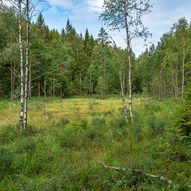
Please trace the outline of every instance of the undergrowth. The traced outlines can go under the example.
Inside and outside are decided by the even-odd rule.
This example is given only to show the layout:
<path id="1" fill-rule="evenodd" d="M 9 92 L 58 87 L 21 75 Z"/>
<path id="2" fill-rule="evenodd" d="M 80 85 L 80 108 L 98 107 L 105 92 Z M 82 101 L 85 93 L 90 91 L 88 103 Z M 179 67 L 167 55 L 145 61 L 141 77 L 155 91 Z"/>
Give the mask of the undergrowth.
<path id="1" fill-rule="evenodd" d="M 141 103 L 135 110 L 135 116 L 134 123 L 126 123 L 122 113 L 109 110 L 101 115 L 95 112 L 90 119 L 81 118 L 77 121 L 72 121 L 64 117 L 57 120 L 47 122 L 47 127 L 43 129 L 35 126 L 30 127 L 28 131 L 24 133 L 20 133 L 15 126 L 5 126 L 0 129 L 0 190 L 5 191 L 83 191 L 120 191 L 124 190 L 135 191 L 189 191 L 191 184 L 191 150 L 190 145 L 182 135 L 180 130 L 175 124 L 175 102 L 170 100 L 164 101 L 150 101 L 149 100 Z M 152 174 L 165 177 L 174 182 L 176 186 L 172 186 L 165 182 L 157 179 L 146 176 L 146 174 Z M 105 166 L 119 167 L 127 169 L 126 171 L 108 168 Z M 89 105 L 93 109 L 97 105 Z M 140 170 L 138 174 L 135 169 Z M 100 162 L 106 165 L 101 165 Z"/>

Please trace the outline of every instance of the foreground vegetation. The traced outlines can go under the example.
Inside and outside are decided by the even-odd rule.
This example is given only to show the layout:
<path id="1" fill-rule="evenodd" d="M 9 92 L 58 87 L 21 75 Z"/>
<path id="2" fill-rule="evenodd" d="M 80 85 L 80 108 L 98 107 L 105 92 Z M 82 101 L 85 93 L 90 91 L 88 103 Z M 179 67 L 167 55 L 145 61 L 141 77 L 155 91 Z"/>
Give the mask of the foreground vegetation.
<path id="1" fill-rule="evenodd" d="M 37 99 L 31 100 L 29 107 L 30 112 L 30 128 L 23 134 L 16 130 L 16 122 L 18 119 L 17 101 L 0 101 L 0 190 L 7 191 L 36 191 L 89 190 L 117 190 L 157 191 L 165 190 L 169 191 L 180 190 L 190 191 L 191 181 L 191 155 L 190 142 L 185 138 L 176 124 L 178 114 L 177 109 L 179 106 L 178 102 L 171 100 L 160 101 L 144 99 L 135 99 L 135 119 L 133 124 L 126 124 L 121 112 L 120 99 L 115 98 L 102 100 L 94 99 Z M 147 174 L 161 175 L 171 180 L 174 184 L 169 184 L 156 178 L 152 178 L 145 175 Z M 118 170 L 109 167 L 119 167 Z M 126 168 L 125 172 L 121 167 Z M 138 173 L 135 169 L 141 170 Z"/>

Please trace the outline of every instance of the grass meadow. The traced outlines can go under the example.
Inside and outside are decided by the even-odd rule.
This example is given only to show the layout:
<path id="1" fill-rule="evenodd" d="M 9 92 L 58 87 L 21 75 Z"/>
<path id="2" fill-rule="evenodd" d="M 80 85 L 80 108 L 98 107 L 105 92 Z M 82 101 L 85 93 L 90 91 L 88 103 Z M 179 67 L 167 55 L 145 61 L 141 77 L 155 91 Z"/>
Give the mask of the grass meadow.
<path id="1" fill-rule="evenodd" d="M 189 141 L 185 141 L 184 137 L 176 124 L 178 115 L 177 110 L 180 106 L 175 100 L 158 100 L 142 98 L 136 98 L 133 100 L 134 104 L 134 112 L 135 116 L 134 123 L 126 123 L 123 116 L 120 98 L 97 99 L 84 98 L 62 99 L 58 98 L 36 99 L 29 100 L 29 129 L 23 134 L 18 131 L 19 101 L 4 100 L 0 101 L 0 191 L 112 191 L 191 191 L 191 145 Z M 156 177 L 149 176 L 156 175 Z"/>

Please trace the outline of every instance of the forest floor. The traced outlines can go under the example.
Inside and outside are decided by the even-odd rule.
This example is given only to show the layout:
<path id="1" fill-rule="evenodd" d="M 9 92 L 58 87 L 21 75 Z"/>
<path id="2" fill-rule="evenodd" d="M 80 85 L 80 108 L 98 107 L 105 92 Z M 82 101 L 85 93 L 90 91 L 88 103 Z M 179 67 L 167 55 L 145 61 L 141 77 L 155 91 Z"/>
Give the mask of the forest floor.
<path id="1" fill-rule="evenodd" d="M 134 110 L 135 118 L 133 124 L 125 122 L 121 109 L 121 102 L 120 98 L 97 99 L 83 98 L 64 99 L 54 98 L 46 99 L 32 99 L 29 103 L 29 129 L 23 134 L 16 130 L 19 113 L 19 105 L 18 101 L 10 101 L 6 100 L 0 101 L 0 191 L 79 191 L 118 191 L 122 190 L 147 191 L 176 191 L 180 190 L 191 191 L 191 149 L 190 142 L 186 141 L 177 127 L 176 122 L 178 114 L 179 103 L 171 99 L 161 101 L 143 98 L 138 98 L 134 99 Z M 154 178 L 148 175 L 164 176 L 166 179 Z M 170 180 L 174 183 L 165 180 Z"/>

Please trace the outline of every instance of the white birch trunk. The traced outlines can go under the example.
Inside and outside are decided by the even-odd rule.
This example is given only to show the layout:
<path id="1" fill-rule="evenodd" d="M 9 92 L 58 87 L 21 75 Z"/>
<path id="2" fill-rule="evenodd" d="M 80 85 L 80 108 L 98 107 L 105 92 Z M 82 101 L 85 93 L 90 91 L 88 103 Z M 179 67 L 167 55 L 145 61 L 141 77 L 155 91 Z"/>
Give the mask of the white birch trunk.
<path id="1" fill-rule="evenodd" d="M 22 25 L 21 21 L 22 17 L 22 0 L 18 0 L 18 12 L 19 16 L 18 14 L 19 31 L 19 42 L 20 58 L 20 88 L 21 86 L 20 91 L 20 128 L 21 132 L 23 130 L 24 116 L 24 75 L 23 58 L 23 52 L 22 35 Z"/>
<path id="2" fill-rule="evenodd" d="M 128 78 L 128 82 L 129 96 L 129 109 L 131 121 L 133 122 L 133 110 L 132 95 L 132 81 L 131 77 L 132 79 L 131 74 L 132 67 L 131 62 L 131 57 L 129 49 L 128 52 L 128 57 L 129 69 Z"/>
<path id="3" fill-rule="evenodd" d="M 31 96 L 32 92 L 32 87 L 31 82 L 32 84 L 32 78 L 31 65 L 31 60 L 29 63 L 29 95 L 30 99 L 32 95 Z"/>
<path id="4" fill-rule="evenodd" d="M 128 118 L 126 105 L 125 100 L 124 85 L 124 80 L 122 76 L 122 72 L 120 70 L 119 74 L 120 82 L 121 90 L 121 94 L 122 104 L 124 115 L 126 122 L 128 122 Z"/>
<path id="5" fill-rule="evenodd" d="M 114 45 L 115 49 L 114 48 L 114 53 L 116 54 L 115 56 L 117 60 L 117 62 L 119 65 L 120 66 L 119 71 L 120 89 L 121 87 L 121 96 L 122 104 L 124 115 L 126 122 L 128 122 L 127 107 L 126 108 L 125 93 L 125 75 L 124 77 L 122 73 L 121 62 L 117 54 L 117 49 L 116 51 L 117 46 L 114 40 L 110 37 L 110 38 L 112 41 Z"/>
<path id="6" fill-rule="evenodd" d="M 127 16 L 125 16 L 125 22 L 126 38 L 127 47 L 128 61 L 128 69 L 129 67 L 128 74 L 128 85 L 129 101 L 129 112 L 131 121 L 133 122 L 133 110 L 132 95 L 132 79 L 131 72 L 132 68 L 131 59 L 131 45 L 129 31 L 127 21 Z"/>
<path id="7" fill-rule="evenodd" d="M 29 10 L 29 0 L 26 0 L 26 25 L 27 23 L 26 30 L 26 53 L 25 58 L 26 56 L 25 72 L 25 78 L 24 95 L 24 129 L 28 128 L 27 127 L 28 110 L 28 89 L 29 85 L 28 87 L 29 81 L 29 32 L 30 28 L 29 30 L 30 25 Z"/>

